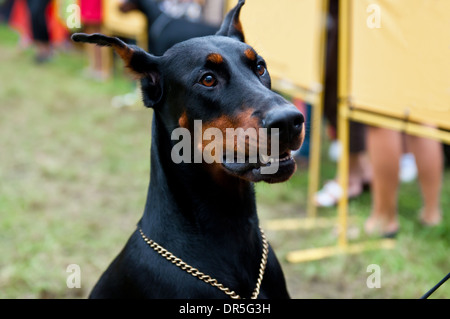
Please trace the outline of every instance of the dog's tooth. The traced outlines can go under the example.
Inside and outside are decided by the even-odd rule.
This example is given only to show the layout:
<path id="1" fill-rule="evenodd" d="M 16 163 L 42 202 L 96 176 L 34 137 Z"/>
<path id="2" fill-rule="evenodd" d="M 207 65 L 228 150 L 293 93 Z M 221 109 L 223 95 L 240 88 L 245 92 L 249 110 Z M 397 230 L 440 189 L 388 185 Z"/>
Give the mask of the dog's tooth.
<path id="1" fill-rule="evenodd" d="M 288 155 L 283 158 L 278 161 L 282 162 L 287 161 L 292 159 L 292 156 Z"/>

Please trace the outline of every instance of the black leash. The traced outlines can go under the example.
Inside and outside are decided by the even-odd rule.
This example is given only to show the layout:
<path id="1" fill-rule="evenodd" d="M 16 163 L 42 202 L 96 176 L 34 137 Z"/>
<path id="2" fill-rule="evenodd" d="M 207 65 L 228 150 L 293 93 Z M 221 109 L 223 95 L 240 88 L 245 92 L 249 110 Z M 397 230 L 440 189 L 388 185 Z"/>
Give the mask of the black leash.
<path id="1" fill-rule="evenodd" d="M 426 299 L 443 284 L 450 278 L 450 273 L 448 273 L 441 281 L 425 294 L 420 298 L 422 299 Z"/>

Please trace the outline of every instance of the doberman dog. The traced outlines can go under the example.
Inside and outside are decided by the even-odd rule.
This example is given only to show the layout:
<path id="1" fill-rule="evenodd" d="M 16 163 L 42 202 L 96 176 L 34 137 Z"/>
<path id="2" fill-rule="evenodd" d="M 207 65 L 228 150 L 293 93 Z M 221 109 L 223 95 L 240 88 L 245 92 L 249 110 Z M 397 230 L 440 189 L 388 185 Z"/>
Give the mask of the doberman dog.
<path id="1" fill-rule="evenodd" d="M 103 274 L 90 294 L 90 298 L 224 298 L 228 297 L 289 298 L 284 276 L 278 260 L 259 226 L 255 201 L 254 182 L 263 181 L 270 183 L 282 182 L 290 178 L 297 166 L 290 153 L 301 146 L 304 136 L 304 117 L 292 104 L 271 90 L 271 81 L 264 59 L 245 42 L 239 15 L 245 0 L 240 0 L 236 7 L 229 12 L 216 35 L 196 38 L 177 44 L 160 57 L 154 56 L 135 46 L 129 46 L 120 40 L 99 34 L 73 34 L 72 39 L 78 42 L 95 43 L 102 46 L 111 46 L 125 62 L 126 66 L 141 79 L 141 86 L 145 106 L 153 108 L 150 181 L 144 214 L 124 248 Z M 201 120 L 203 129 L 214 128 L 224 133 L 229 128 L 271 129 L 266 141 L 278 140 L 279 154 L 275 159 L 271 151 L 270 160 L 253 162 L 248 159 L 241 163 L 226 160 L 209 163 L 183 161 L 177 164 L 173 157 L 173 147 L 177 145 L 171 133 L 177 128 L 192 132 L 196 120 Z M 262 174 L 262 168 L 278 163 L 278 171 L 272 174 Z M 193 149 L 206 147 L 206 140 L 192 144 Z"/>
<path id="2" fill-rule="evenodd" d="M 175 44 L 192 38 L 213 35 L 218 31 L 218 27 L 213 26 L 202 22 L 191 21 L 183 18 L 173 18 L 163 12 L 159 7 L 157 2 L 153 0 L 126 0 L 120 7 L 121 11 L 126 12 L 136 9 L 140 11 L 146 16 L 148 23 L 148 36 L 149 42 L 148 47 L 148 51 L 153 54 L 158 56 L 162 55 L 171 47 Z"/>

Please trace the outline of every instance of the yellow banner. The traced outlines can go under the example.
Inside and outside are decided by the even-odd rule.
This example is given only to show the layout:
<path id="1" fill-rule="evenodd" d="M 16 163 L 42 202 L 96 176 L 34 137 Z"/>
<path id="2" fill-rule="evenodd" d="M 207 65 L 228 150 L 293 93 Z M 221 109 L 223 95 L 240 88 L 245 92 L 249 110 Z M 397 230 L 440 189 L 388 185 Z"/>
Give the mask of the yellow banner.
<path id="1" fill-rule="evenodd" d="M 347 61 L 349 69 L 349 92 L 350 103 L 355 107 L 399 118 L 450 129 L 450 0 L 350 0 L 350 53 Z"/>
<path id="2" fill-rule="evenodd" d="M 247 0 L 241 11 L 241 21 L 247 43 L 253 46 L 259 54 L 263 56 L 267 63 L 269 72 L 276 83 L 283 85 L 287 88 L 294 86 L 313 96 L 321 92 L 321 69 L 323 65 L 323 55 L 321 51 L 325 41 L 323 29 L 324 25 L 323 0 Z M 227 5 L 229 10 L 236 5 L 237 0 L 228 0 Z M 281 89 L 278 84 L 276 89 Z"/>

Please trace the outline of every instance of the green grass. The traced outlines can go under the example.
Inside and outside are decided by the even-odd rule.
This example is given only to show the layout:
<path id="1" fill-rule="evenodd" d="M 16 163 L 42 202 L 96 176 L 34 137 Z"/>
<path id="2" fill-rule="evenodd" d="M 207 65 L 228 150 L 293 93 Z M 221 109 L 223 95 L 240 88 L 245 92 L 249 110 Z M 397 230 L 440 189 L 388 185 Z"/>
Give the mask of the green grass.
<path id="1" fill-rule="evenodd" d="M 101 83 L 85 78 L 82 71 L 87 64 L 84 54 L 77 52 L 59 53 L 50 64 L 39 66 L 32 64 L 32 50 L 18 50 L 17 36 L 4 26 L 0 26 L 0 149 L 0 298 L 85 298 L 102 272 L 121 249 L 143 211 L 148 183 L 151 112 L 142 106 L 122 109 L 112 108 L 110 102 L 113 96 L 130 92 L 133 88 L 133 83 L 121 74 L 109 81 Z M 421 206 L 420 191 L 415 183 L 401 185 L 399 199 L 401 229 L 395 250 L 366 252 L 358 255 L 344 255 L 304 264 L 289 264 L 284 259 L 290 250 L 336 245 L 336 236 L 333 228 L 284 231 L 265 230 L 283 266 L 291 295 L 296 298 L 418 298 L 450 271 L 449 249 L 450 245 L 450 172 L 445 173 L 442 201 L 444 220 L 441 226 L 431 229 L 424 228 L 417 222 L 417 214 Z M 257 184 L 258 209 L 263 223 L 271 219 L 305 216 L 307 182 L 307 172 L 300 169 L 288 183 L 273 185 Z M 361 231 L 363 223 L 370 211 L 371 200 L 369 192 L 350 202 L 351 228 L 360 231 L 351 241 L 356 242 L 367 239 Z M 381 266 L 381 289 L 370 289 L 366 287 L 367 267 L 370 263 Z M 78 264 L 81 268 L 81 289 L 69 289 L 66 285 L 68 264 Z M 334 164 L 323 158 L 322 179 L 332 178 L 335 170 Z M 446 283 L 433 296 L 444 298 L 450 296 L 450 284 Z M 320 209 L 318 215 L 328 217 L 336 216 L 336 209 Z"/>
<path id="2" fill-rule="evenodd" d="M 395 250 L 374 250 L 355 255 L 344 255 L 307 263 L 296 264 L 282 263 L 288 281 L 288 285 L 293 296 L 300 298 L 418 298 L 442 278 L 450 269 L 449 251 L 450 245 L 450 219 L 448 215 L 450 191 L 450 175 L 448 171 L 444 175 L 445 182 L 442 197 L 442 205 L 445 215 L 443 224 L 434 228 L 424 228 L 418 221 L 417 217 L 422 203 L 419 188 L 415 183 L 401 185 L 399 196 L 399 216 L 401 230 L 397 238 Z M 297 173 L 292 180 L 283 185 L 258 186 L 260 214 L 263 220 L 300 216 L 304 216 L 306 185 L 305 171 Z M 337 243 L 336 231 L 334 227 L 303 230 L 268 231 L 268 235 L 280 259 L 284 261 L 287 253 L 294 250 L 331 246 Z M 350 244 L 371 240 L 363 233 L 363 225 L 370 212 L 371 198 L 369 192 L 350 202 Z M 368 276 L 367 265 L 376 264 L 381 267 L 381 289 L 367 289 L 366 282 Z M 450 288 L 448 284 L 439 289 L 432 297 L 449 298 Z M 334 209 L 319 209 L 319 216 L 334 218 L 338 212 Z M 324 160 L 324 173 L 331 179 L 334 175 L 334 166 Z M 292 193 L 297 194 L 297 198 L 291 201 Z"/>

